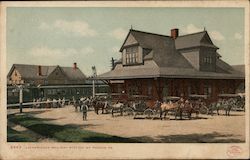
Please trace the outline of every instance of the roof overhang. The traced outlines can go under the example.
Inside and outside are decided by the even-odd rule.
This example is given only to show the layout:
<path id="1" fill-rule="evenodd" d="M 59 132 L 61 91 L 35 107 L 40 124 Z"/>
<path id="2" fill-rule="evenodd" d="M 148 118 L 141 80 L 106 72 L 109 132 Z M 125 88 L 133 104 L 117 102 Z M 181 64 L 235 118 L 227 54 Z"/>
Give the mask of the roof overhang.
<path id="1" fill-rule="evenodd" d="M 105 77 L 98 77 L 95 79 L 104 80 L 117 80 L 134 79 L 140 79 L 157 78 L 177 78 L 194 79 L 238 79 L 243 80 L 246 78 L 244 77 L 226 77 L 222 76 L 218 77 L 208 76 L 200 76 L 184 75 L 186 76 L 182 75 L 140 75 L 136 76 L 123 76 L 115 77 L 117 76 Z"/>

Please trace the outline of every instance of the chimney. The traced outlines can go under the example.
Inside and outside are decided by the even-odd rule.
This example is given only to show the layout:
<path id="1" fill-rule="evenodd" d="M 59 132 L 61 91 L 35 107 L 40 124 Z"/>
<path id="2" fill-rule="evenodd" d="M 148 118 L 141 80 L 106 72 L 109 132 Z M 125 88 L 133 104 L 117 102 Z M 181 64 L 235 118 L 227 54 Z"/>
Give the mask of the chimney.
<path id="1" fill-rule="evenodd" d="M 77 63 L 75 63 L 77 62 L 73 63 L 73 69 L 76 70 L 77 68 Z"/>
<path id="2" fill-rule="evenodd" d="M 38 67 L 38 75 L 41 76 L 42 74 L 42 69 L 40 65 Z"/>
<path id="3" fill-rule="evenodd" d="M 179 29 L 175 28 L 176 29 L 171 29 L 171 36 L 174 40 L 175 39 L 178 37 L 179 33 Z"/>

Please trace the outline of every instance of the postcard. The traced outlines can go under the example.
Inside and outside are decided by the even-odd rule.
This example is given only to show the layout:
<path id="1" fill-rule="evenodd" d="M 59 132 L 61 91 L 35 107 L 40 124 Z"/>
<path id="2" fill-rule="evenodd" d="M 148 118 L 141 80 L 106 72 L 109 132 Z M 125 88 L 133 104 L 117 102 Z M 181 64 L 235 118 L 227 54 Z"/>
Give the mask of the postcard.
<path id="1" fill-rule="evenodd" d="M 249 1 L 97 1 L 71 2 L 67 1 L 55 2 L 34 2 L 0 2 L 1 14 L 1 93 L 1 110 L 0 114 L 1 128 L 0 159 L 180 159 L 198 159 L 232 159 L 249 158 Z"/>

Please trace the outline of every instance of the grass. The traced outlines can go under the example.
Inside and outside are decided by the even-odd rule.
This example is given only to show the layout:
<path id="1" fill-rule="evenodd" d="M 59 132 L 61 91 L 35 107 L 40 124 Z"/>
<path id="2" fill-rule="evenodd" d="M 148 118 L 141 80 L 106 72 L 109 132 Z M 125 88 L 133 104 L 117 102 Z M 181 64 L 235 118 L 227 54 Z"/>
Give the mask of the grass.
<path id="1" fill-rule="evenodd" d="M 44 119 L 37 118 L 30 115 L 9 115 L 7 119 L 13 123 L 18 124 L 27 128 L 34 132 L 43 136 L 46 138 L 51 138 L 55 139 L 59 142 L 90 142 L 121 143 L 131 143 L 136 142 L 140 142 L 132 139 L 115 136 L 90 131 L 81 129 L 75 126 L 65 125 L 61 125 L 51 124 L 47 122 L 45 124 Z M 25 140 L 30 141 L 29 139 L 23 139 L 25 142 Z M 8 138 L 9 136 L 9 131 L 8 133 Z"/>
<path id="2" fill-rule="evenodd" d="M 7 141 L 10 142 L 36 142 L 37 140 L 37 139 L 33 137 L 29 137 L 31 136 L 27 134 L 22 132 L 19 132 L 10 128 L 11 127 L 7 127 Z"/>

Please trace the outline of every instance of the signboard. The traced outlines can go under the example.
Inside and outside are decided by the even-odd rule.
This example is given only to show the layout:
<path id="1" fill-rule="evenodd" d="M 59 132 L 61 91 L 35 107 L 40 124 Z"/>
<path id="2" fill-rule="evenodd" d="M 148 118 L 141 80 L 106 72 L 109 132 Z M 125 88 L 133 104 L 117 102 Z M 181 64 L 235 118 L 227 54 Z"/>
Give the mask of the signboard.
<path id="1" fill-rule="evenodd" d="M 124 80 L 110 80 L 111 85 L 112 84 L 119 83 L 124 83 Z"/>

